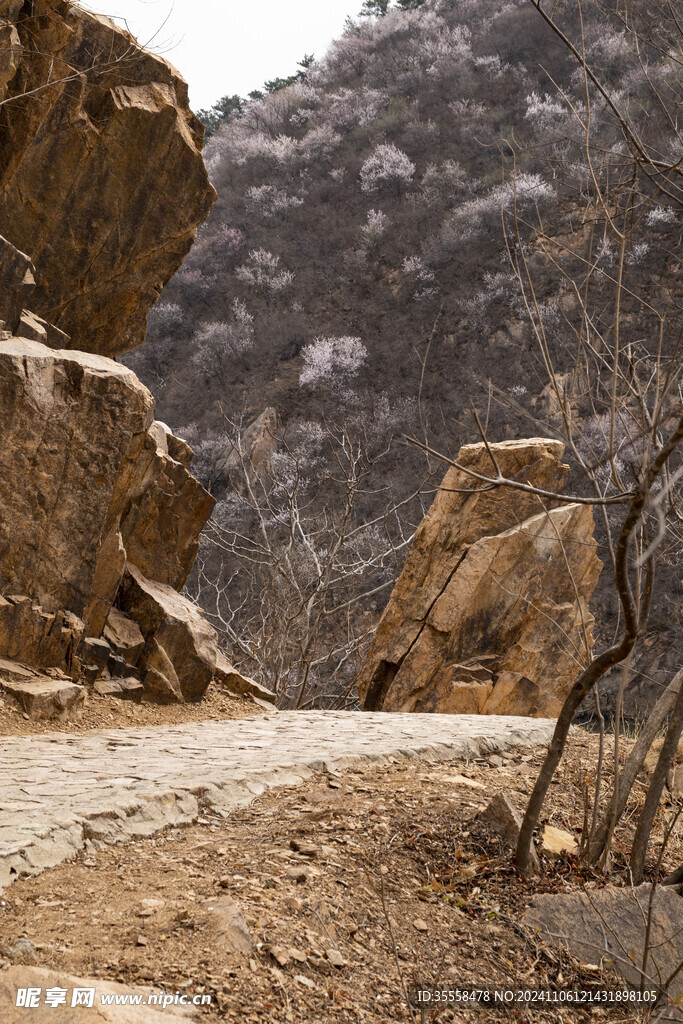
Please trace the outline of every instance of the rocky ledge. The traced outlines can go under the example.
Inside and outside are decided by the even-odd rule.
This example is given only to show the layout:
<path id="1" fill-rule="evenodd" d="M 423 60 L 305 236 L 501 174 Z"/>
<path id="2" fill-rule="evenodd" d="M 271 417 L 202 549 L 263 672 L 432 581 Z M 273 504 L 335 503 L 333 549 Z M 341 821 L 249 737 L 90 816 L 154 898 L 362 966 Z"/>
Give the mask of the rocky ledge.
<path id="1" fill-rule="evenodd" d="M 358 681 L 359 694 L 367 710 L 556 716 L 591 648 L 593 619 L 588 604 L 603 565 L 597 557 L 592 508 L 588 505 L 564 504 L 521 490 L 488 485 L 454 466 L 446 475 L 429 512 L 419 526 L 405 566 L 379 624 Z M 569 469 L 560 461 L 565 447 L 558 441 L 536 438 L 491 445 L 503 476 L 557 494 Z M 463 446 L 455 462 L 483 477 L 496 472 L 485 444 Z"/>

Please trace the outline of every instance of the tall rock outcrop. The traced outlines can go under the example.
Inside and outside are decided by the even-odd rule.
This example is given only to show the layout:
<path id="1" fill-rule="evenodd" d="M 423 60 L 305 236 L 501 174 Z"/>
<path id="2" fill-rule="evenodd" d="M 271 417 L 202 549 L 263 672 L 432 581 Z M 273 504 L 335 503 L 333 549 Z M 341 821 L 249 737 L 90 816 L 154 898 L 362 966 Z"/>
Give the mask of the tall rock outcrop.
<path id="1" fill-rule="evenodd" d="M 143 50 L 131 36 L 109 20 L 64 0 L 0 0 L 0 232 L 34 262 L 37 284 L 30 309 L 70 336 L 72 348 L 110 356 L 130 350 L 144 341 L 147 314 L 194 241 L 196 225 L 205 219 L 215 199 L 201 156 L 203 126 L 189 109 L 186 83 L 166 60 Z"/>
<path id="2" fill-rule="evenodd" d="M 544 501 L 528 492 L 501 487 L 489 488 L 462 470 L 449 468 L 431 508 L 417 531 L 406 564 L 378 626 L 358 681 L 359 694 L 367 710 L 516 714 L 552 717 L 556 715 L 591 645 L 593 619 L 587 607 L 601 569 L 593 536 L 593 518 L 590 506 Z M 492 445 L 503 475 L 554 493 L 561 490 L 568 468 L 561 463 L 563 444 L 548 439 L 532 439 Z M 456 461 L 480 475 L 490 475 L 494 467 L 483 443 L 462 448 Z"/>
<path id="3" fill-rule="evenodd" d="M 0 593 L 29 594 L 49 613 L 65 607 L 82 619 L 89 635 L 99 636 L 121 581 L 126 557 L 152 578 L 179 588 L 184 583 L 195 556 L 199 534 L 215 502 L 185 468 L 170 457 L 153 418 L 153 398 L 131 370 L 102 356 L 70 350 L 53 350 L 34 341 L 14 337 L 0 342 L 0 507 Z"/>
<path id="4" fill-rule="evenodd" d="M 186 253 L 215 198 L 201 158 L 202 127 L 187 106 L 187 86 L 167 62 L 140 49 L 132 38 L 109 21 L 64 0 L 0 0 L 0 491 L 0 660 L 0 686 L 49 688 L 51 679 L 67 676 L 82 686 L 93 682 L 103 692 L 168 701 L 198 700 L 214 677 L 235 690 L 268 698 L 274 696 L 238 674 L 219 652 L 216 635 L 197 607 L 179 593 L 194 563 L 201 530 L 213 510 L 214 499 L 190 473 L 192 450 L 154 418 L 154 399 L 131 370 L 109 358 L 143 341 L 147 312 Z M 26 683 L 27 668 L 6 666 L 18 663 L 48 675 Z M 74 707 L 83 704 L 77 688 Z"/>

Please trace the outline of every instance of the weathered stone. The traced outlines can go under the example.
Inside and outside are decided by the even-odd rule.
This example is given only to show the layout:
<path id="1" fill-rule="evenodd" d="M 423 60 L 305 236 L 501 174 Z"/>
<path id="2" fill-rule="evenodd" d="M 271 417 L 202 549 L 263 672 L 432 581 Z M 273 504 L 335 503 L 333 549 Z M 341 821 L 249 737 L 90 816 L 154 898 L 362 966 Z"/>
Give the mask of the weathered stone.
<path id="1" fill-rule="evenodd" d="M 204 219 L 216 199 L 201 158 L 203 127 L 189 109 L 186 83 L 167 61 L 140 48 L 132 36 L 109 20 L 68 2 L 34 0 L 30 7 L 4 17 L 5 54 L 0 55 L 0 97 L 28 93 L 22 101 L 5 103 L 0 128 L 0 227 L 35 263 L 37 286 L 30 307 L 69 335 L 74 348 L 112 356 L 135 347 L 144 340 L 146 317 L 165 283 L 180 265 L 193 242 L 196 225 Z"/>
<path id="2" fill-rule="evenodd" d="M 330 948 L 325 951 L 328 961 L 335 967 L 340 969 L 346 966 L 347 962 L 338 949 Z"/>
<path id="3" fill-rule="evenodd" d="M 522 917 L 527 925 L 539 929 L 546 940 L 553 945 L 564 947 L 586 962 L 598 965 L 603 959 L 632 986 L 640 985 L 651 889 L 650 883 L 635 887 L 594 889 L 589 892 L 534 895 L 531 908 Z M 658 885 L 652 900 L 652 909 L 649 954 L 645 968 L 644 988 L 653 989 L 672 974 L 683 960 L 683 899 L 673 887 Z M 679 972 L 668 990 L 672 999 L 683 997 L 683 977 Z M 683 1020 L 683 1013 L 672 1009 L 668 1013 L 667 1020 Z"/>
<path id="4" fill-rule="evenodd" d="M 0 525 L 0 590 L 30 594 L 49 612 L 65 607 L 84 619 L 89 635 L 99 635 L 116 591 L 123 566 L 112 557 L 110 538 L 116 539 L 118 524 L 140 465 L 152 419 L 153 398 L 128 368 L 93 354 L 55 351 L 33 341 L 13 339 L 0 342 L 0 479 L 0 503 L 4 511 Z"/>
<path id="5" fill-rule="evenodd" d="M 499 835 L 508 846 L 516 846 L 521 826 L 521 817 L 511 804 L 507 796 L 503 793 L 497 793 L 491 800 L 484 810 L 480 811 L 477 816 L 478 820 L 484 823 Z"/>
<path id="6" fill-rule="evenodd" d="M 110 647 L 130 665 L 136 665 L 145 644 L 144 638 L 137 623 L 123 614 L 119 609 L 111 608 L 108 614 L 103 634 L 104 639 L 109 643 Z"/>
<path id="7" fill-rule="evenodd" d="M 230 896 L 221 896 L 211 901 L 208 907 L 210 924 L 214 933 L 212 945 L 230 949 L 242 953 L 248 953 L 253 943 L 252 936 L 239 906 Z"/>
<path id="8" fill-rule="evenodd" d="M 79 678 L 79 682 L 84 685 L 89 686 L 95 682 L 101 674 L 101 669 L 96 664 L 92 663 L 93 664 L 81 664 Z"/>
<path id="9" fill-rule="evenodd" d="M 106 668 L 110 676 L 114 678 L 120 677 L 121 678 L 125 677 L 131 668 L 123 657 L 113 653 L 111 653 L 108 659 Z"/>
<path id="10" fill-rule="evenodd" d="M 589 602 L 601 568 L 594 539 L 591 506 L 548 504 L 548 511 L 537 514 L 539 497 L 502 487 L 484 489 L 463 471 L 454 468 L 448 471 L 431 509 L 417 531 L 408 559 L 380 622 L 357 685 L 366 709 L 556 716 L 592 641 Z M 555 441 L 534 439 L 491 446 L 503 474 L 550 491 L 560 488 L 567 468 L 560 463 L 563 446 Z M 484 476 L 493 472 L 490 458 L 483 444 L 463 447 L 457 461 Z"/>
<path id="11" fill-rule="evenodd" d="M 36 314 L 24 309 L 21 315 L 19 324 L 15 332 L 17 336 L 31 340 L 37 341 L 51 348 L 60 349 L 68 347 L 70 339 L 66 334 L 44 320 Z"/>
<path id="12" fill-rule="evenodd" d="M 551 825 L 546 825 L 543 830 L 541 838 L 541 848 L 542 852 L 552 857 L 560 856 L 567 853 L 572 854 L 578 852 L 578 843 L 574 836 L 564 830 Z"/>
<path id="13" fill-rule="evenodd" d="M 16 681 L 20 682 L 24 681 L 28 681 L 36 675 L 26 666 L 18 662 L 12 661 L 0 657 L 0 686 L 4 681 Z"/>
<path id="14" fill-rule="evenodd" d="M 303 856 L 312 857 L 317 857 L 319 853 L 319 847 L 315 844 L 306 840 L 300 839 L 292 839 L 289 844 L 290 848 Z"/>
<path id="15" fill-rule="evenodd" d="M 198 700 L 206 690 L 213 676 L 217 657 L 216 634 L 204 618 L 199 608 L 168 586 L 148 580 L 134 565 L 128 565 L 117 599 L 120 609 L 138 623 L 145 639 L 145 647 L 139 660 L 145 694 L 162 701 L 177 701 Z"/>
<path id="16" fill-rule="evenodd" d="M 0 1004 L 3 1008 L 3 1024 L 25 1024 L 27 1015 L 34 1024 L 161 1024 L 170 1017 L 174 1021 L 181 1019 L 191 1024 L 201 1018 L 196 1007 L 171 1004 L 165 1007 L 146 1006 L 146 998 L 153 993 L 158 996 L 158 990 L 114 982 L 99 978 L 82 978 L 40 967 L 12 966 L 0 972 Z M 40 994 L 39 1003 L 35 1008 L 18 1005 L 17 994 L 19 989 L 37 989 Z M 95 990 L 92 1005 L 70 1006 L 73 989 Z M 44 1001 L 44 993 L 49 989 L 67 989 L 67 1004 L 54 1006 Z M 108 1005 L 102 1002 L 102 995 L 126 996 L 126 1002 Z M 142 998 L 138 1006 L 127 1001 L 130 996 Z"/>
<path id="17" fill-rule="evenodd" d="M 13 334 L 19 325 L 24 307 L 35 285 L 31 260 L 0 235 L 0 323 L 3 329 Z M 0 27 L 0 62 L 1 60 L 2 36 Z"/>
<path id="18" fill-rule="evenodd" d="M 45 669 L 55 667 L 77 678 L 79 673 L 79 661 L 77 653 L 85 633 L 84 622 L 71 612 L 62 610 L 50 614 L 25 595 L 13 595 L 6 598 L 0 597 L 0 656 L 20 661 Z"/>
<path id="19" fill-rule="evenodd" d="M 93 688 L 94 692 L 101 696 L 114 696 L 118 697 L 122 695 L 123 691 L 119 681 L 114 679 L 104 678 L 94 682 Z"/>
<path id="20" fill-rule="evenodd" d="M 82 642 L 79 651 L 80 657 L 88 663 L 96 665 L 98 669 L 102 670 L 106 665 L 111 652 L 110 646 L 104 639 L 90 637 L 86 637 Z"/>
<path id="21" fill-rule="evenodd" d="M 477 819 L 495 832 L 507 846 L 514 848 L 517 843 L 522 822 L 521 816 L 515 809 L 506 795 L 502 792 L 496 794 L 485 808 L 476 815 Z M 539 871 L 540 865 L 535 849 L 531 848 L 531 862 L 533 870 Z"/>
<path id="22" fill-rule="evenodd" d="M 311 869 L 306 865 L 296 865 L 286 870 L 286 876 L 289 880 L 294 881 L 299 884 L 305 884 L 310 879 Z"/>
<path id="23" fill-rule="evenodd" d="M 13 945 L 6 950 L 6 954 L 9 960 L 14 961 L 34 962 L 37 958 L 37 949 L 35 944 L 30 940 L 24 937 L 19 937 Z"/>
<path id="24" fill-rule="evenodd" d="M 240 451 L 230 446 L 225 453 L 216 460 L 211 481 L 212 489 L 217 490 L 231 487 L 242 490 L 246 487 L 245 472 L 250 478 L 265 481 L 270 467 L 271 460 L 278 447 L 277 435 L 278 419 L 276 410 L 269 406 L 245 430 L 240 442 Z"/>
<path id="25" fill-rule="evenodd" d="M 144 695 L 144 687 L 142 683 L 134 677 L 128 676 L 117 681 L 120 687 L 120 694 L 116 695 L 122 699 L 131 700 L 137 703 L 141 701 Z"/>
<path id="26" fill-rule="evenodd" d="M 4 511 L 0 527 L 0 591 L 26 593 L 50 613 L 65 608 L 83 618 L 89 635 L 100 635 L 122 576 L 126 556 L 172 586 L 182 586 L 194 558 L 200 531 L 213 506 L 213 500 L 184 467 L 159 448 L 153 432 L 153 398 L 129 369 L 101 356 L 71 351 L 56 351 L 29 340 L 11 339 L 0 342 L 0 504 Z"/>
<path id="27" fill-rule="evenodd" d="M 140 703 L 144 693 L 144 688 L 140 681 L 131 677 L 118 679 L 110 678 L 98 679 L 94 684 L 93 688 L 96 693 L 101 696 L 109 696 L 125 700 L 131 700 Z"/>
<path id="28" fill-rule="evenodd" d="M 135 494 L 121 520 L 121 535 L 128 561 L 133 563 L 147 576 L 178 589 L 183 586 L 194 562 L 199 546 L 199 534 L 212 512 L 215 500 L 181 463 L 170 456 L 168 446 L 168 435 L 161 424 L 154 422 L 148 435 L 154 443 L 154 456 L 149 462 L 147 471 L 135 481 Z"/>
<path id="29" fill-rule="evenodd" d="M 193 451 L 186 441 L 174 434 L 169 426 L 161 421 L 156 421 L 156 426 L 159 431 L 159 443 L 172 458 L 188 469 L 190 468 L 194 455 Z"/>
<path id="30" fill-rule="evenodd" d="M 501 671 L 497 675 L 494 687 L 484 706 L 484 714 L 532 715 L 536 717 L 557 717 L 559 700 L 553 695 L 543 691 L 540 686 L 519 672 Z"/>
<path id="31" fill-rule="evenodd" d="M 214 673 L 214 678 L 216 683 L 225 687 L 229 692 L 239 695 L 248 695 L 272 704 L 276 701 L 276 694 L 253 679 L 244 676 L 232 666 L 224 654 L 220 650 L 217 655 Z"/>
<path id="32" fill-rule="evenodd" d="M 57 680 L 47 677 L 34 676 L 27 681 L 0 681 L 0 687 L 19 701 L 24 711 L 33 719 L 49 719 L 58 718 L 63 720 L 78 713 L 86 697 L 85 688 L 68 680 Z"/>

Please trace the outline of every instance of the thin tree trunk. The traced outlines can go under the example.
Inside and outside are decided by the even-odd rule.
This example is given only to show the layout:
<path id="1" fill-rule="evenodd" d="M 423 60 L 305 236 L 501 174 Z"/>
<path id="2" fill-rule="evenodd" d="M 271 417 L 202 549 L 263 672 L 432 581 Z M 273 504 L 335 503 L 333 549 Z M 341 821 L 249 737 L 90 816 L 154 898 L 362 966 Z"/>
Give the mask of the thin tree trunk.
<path id="1" fill-rule="evenodd" d="M 622 664 L 622 674 L 616 702 L 614 729 L 614 761 L 613 776 L 614 780 L 610 818 L 603 850 L 603 869 L 607 868 L 612 839 L 618 818 L 617 798 L 619 790 L 620 766 L 620 742 L 623 708 L 623 696 L 629 680 L 632 655 L 632 650 Z"/>
<path id="2" fill-rule="evenodd" d="M 523 874 L 528 874 L 531 863 L 533 832 L 536 827 L 549 786 L 562 757 L 571 725 L 576 711 L 592 688 L 610 667 L 621 662 L 628 654 L 635 643 L 637 630 L 631 636 L 627 634 L 619 644 L 605 652 L 583 671 L 568 696 L 561 710 L 547 753 L 528 803 L 518 838 L 515 860 L 518 871 Z"/>
<path id="3" fill-rule="evenodd" d="M 642 882 L 646 852 L 652 826 L 669 769 L 674 758 L 683 727 L 683 686 L 680 685 L 662 749 L 650 783 L 633 841 L 630 862 L 630 868 L 633 884 L 637 885 Z"/>
<path id="4" fill-rule="evenodd" d="M 683 680 L 683 668 L 675 676 L 657 702 L 639 735 L 636 742 L 629 755 L 619 776 L 616 804 L 616 820 L 618 821 L 623 813 L 629 796 L 638 774 L 642 768 L 646 757 L 658 733 L 674 705 Z M 591 865 L 597 863 L 603 852 L 611 823 L 611 811 L 608 810 L 588 847 L 586 858 Z M 608 803 L 613 807 L 614 795 L 613 792 Z"/>
<path id="5" fill-rule="evenodd" d="M 614 665 L 621 663 L 630 653 L 647 621 L 652 588 L 652 560 L 648 564 L 648 576 L 640 612 L 634 597 L 629 576 L 628 556 L 634 534 L 642 518 L 652 485 L 672 453 L 683 438 L 683 415 L 675 428 L 651 462 L 637 492 L 632 499 L 623 523 L 615 553 L 615 585 L 624 614 L 624 634 L 621 641 L 605 651 L 583 670 L 566 699 L 559 716 L 548 751 L 528 803 L 519 834 L 515 858 L 517 869 L 523 874 L 528 874 L 530 868 L 533 836 L 549 786 L 562 757 L 573 718 L 578 708 L 597 681 Z"/>

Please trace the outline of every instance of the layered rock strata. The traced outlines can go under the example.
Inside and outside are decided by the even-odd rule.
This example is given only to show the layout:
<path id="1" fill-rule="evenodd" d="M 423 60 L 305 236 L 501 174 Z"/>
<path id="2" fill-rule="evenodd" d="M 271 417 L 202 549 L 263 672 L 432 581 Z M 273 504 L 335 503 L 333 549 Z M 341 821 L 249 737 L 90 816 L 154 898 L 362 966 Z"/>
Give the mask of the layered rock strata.
<path id="1" fill-rule="evenodd" d="M 588 606 L 602 566 L 596 554 L 591 506 L 544 500 L 529 492 L 489 486 L 454 466 L 446 474 L 432 507 L 418 529 L 408 559 L 379 624 L 358 682 L 359 695 L 367 710 L 420 711 L 556 716 L 591 647 L 593 618 Z M 502 475 L 554 493 L 561 490 L 568 468 L 561 463 L 563 444 L 548 439 L 532 439 L 492 445 Z M 456 461 L 481 476 L 491 476 L 495 469 L 484 444 L 464 446 Z"/>
<path id="2" fill-rule="evenodd" d="M 35 263 L 37 284 L 31 309 L 72 338 L 72 347 L 111 356 L 130 350 L 144 341 L 147 314 L 194 241 L 196 225 L 205 219 L 215 199 L 201 156 L 203 127 L 189 108 L 186 83 L 167 61 L 142 49 L 132 36 L 108 19 L 65 0 L 0 0 L 0 98 L 3 114 L 0 124 L 0 232 Z"/>
<path id="3" fill-rule="evenodd" d="M 216 673 L 219 654 L 215 632 L 192 603 L 178 593 L 191 569 L 201 532 L 215 501 L 169 450 L 177 450 L 187 462 L 189 449 L 153 420 L 153 399 L 132 371 L 102 356 L 70 350 L 54 350 L 32 340 L 9 336 L 0 342 L 0 507 L 0 595 L 0 646 L 0 655 L 30 666 L 53 667 L 75 680 L 90 683 L 102 678 L 139 681 L 146 697 L 162 701 L 199 700 Z M 140 687 L 118 684 L 112 691 L 127 696 Z M 241 678 L 241 692 L 249 692 L 250 681 Z"/>

